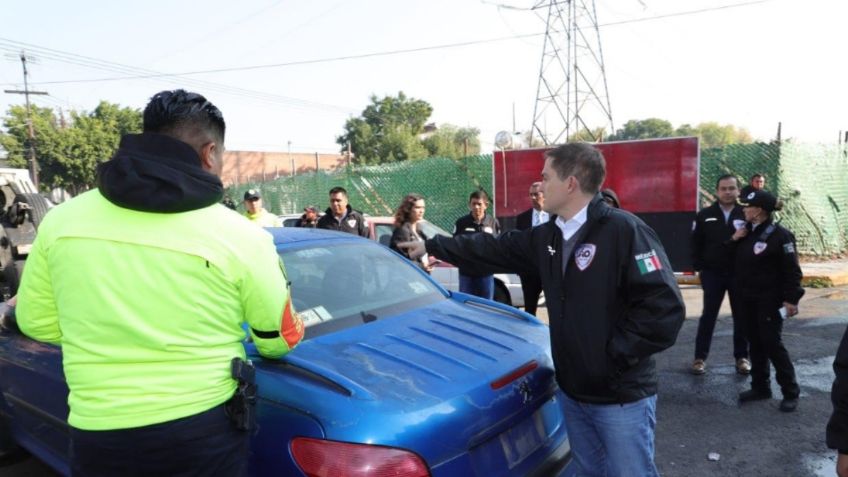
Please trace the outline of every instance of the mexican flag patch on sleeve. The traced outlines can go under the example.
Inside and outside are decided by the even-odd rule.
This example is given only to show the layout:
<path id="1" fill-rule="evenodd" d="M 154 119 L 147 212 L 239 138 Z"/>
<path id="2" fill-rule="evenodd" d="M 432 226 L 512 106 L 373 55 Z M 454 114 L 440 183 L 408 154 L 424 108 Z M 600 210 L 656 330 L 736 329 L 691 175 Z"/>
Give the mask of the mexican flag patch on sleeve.
<path id="1" fill-rule="evenodd" d="M 635 256 L 635 259 L 638 266 L 639 270 L 642 275 L 658 270 L 662 270 L 662 265 L 654 249 L 649 252 L 643 253 Z"/>

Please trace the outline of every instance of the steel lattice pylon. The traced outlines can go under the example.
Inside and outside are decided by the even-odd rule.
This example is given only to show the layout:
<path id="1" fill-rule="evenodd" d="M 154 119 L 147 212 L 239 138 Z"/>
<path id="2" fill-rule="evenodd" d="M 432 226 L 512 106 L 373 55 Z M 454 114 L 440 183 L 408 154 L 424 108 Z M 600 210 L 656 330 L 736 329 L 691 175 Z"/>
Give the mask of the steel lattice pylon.
<path id="1" fill-rule="evenodd" d="M 546 145 L 565 142 L 568 137 L 582 130 L 597 141 L 604 139 L 596 136 L 592 128 L 609 128 L 605 133 L 610 134 L 615 133 L 611 109 L 594 0 L 546 0 L 536 2 L 533 8 L 544 21 L 544 11 L 547 10 L 546 27 L 531 133 L 531 144 L 534 136 L 541 138 Z"/>

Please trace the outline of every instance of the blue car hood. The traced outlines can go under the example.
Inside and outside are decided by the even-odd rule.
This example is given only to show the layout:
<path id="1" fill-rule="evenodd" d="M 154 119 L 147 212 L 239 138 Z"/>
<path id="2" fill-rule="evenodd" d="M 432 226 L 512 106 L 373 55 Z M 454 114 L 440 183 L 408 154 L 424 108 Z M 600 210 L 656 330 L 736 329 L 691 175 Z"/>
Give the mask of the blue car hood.
<path id="1" fill-rule="evenodd" d="M 516 313 L 494 311 L 449 299 L 405 313 L 304 342 L 285 358 L 286 362 L 325 380 L 322 386 L 293 387 L 287 372 L 265 377 L 269 381 L 278 381 L 280 393 L 272 393 L 273 384 L 259 385 L 263 396 L 302 410 L 320 421 L 328 438 L 416 448 L 416 443 L 438 436 L 445 450 L 470 447 L 491 437 L 544 404 L 555 392 L 547 326 Z M 528 368 L 528 362 L 533 369 L 515 379 L 501 379 L 521 368 Z"/>

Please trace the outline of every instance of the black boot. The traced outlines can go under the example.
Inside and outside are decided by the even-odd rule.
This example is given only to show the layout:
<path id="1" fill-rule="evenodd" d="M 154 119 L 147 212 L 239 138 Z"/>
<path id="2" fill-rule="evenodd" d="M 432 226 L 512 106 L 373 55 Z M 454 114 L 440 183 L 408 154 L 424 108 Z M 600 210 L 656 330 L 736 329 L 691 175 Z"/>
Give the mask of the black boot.
<path id="1" fill-rule="evenodd" d="M 753 401 L 764 400 L 770 399 L 772 395 L 771 391 L 763 391 L 755 389 L 750 389 L 739 394 L 738 397 L 739 402 L 742 403 Z"/>
<path id="2" fill-rule="evenodd" d="M 798 405 L 798 401 L 799 401 L 797 397 L 784 397 L 779 406 L 779 410 L 783 412 L 791 412 L 795 411 Z"/>

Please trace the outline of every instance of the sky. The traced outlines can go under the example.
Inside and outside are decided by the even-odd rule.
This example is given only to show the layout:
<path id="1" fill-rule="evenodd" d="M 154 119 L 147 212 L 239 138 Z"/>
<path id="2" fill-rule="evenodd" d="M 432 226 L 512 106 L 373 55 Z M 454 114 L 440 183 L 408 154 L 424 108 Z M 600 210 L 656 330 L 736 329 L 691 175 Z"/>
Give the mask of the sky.
<path id="1" fill-rule="evenodd" d="M 531 9 L 540 0 L 309 0 L 208 0 L 201 2 L 150 0 L 143 2 L 0 0 L 0 82 L 4 89 L 23 89 L 20 50 L 31 56 L 29 88 L 50 94 L 31 98 L 39 106 L 90 111 L 102 100 L 141 109 L 156 91 L 180 87 L 202 93 L 222 110 L 227 124 L 227 149 L 331 153 L 339 150 L 336 140 L 347 118 L 358 116 L 373 96 L 396 95 L 399 91 L 433 105 L 432 122 L 480 128 L 483 150 L 491 150 L 497 131 L 531 129 L 544 41 L 545 10 Z M 746 128 L 757 139 L 772 140 L 781 121 L 783 137 L 802 142 L 836 143 L 840 131 L 848 131 L 848 66 L 843 51 L 848 41 L 848 2 L 839 0 L 595 0 L 614 127 L 619 128 L 628 120 L 654 117 L 668 120 L 675 126 L 712 121 Z M 23 101 L 22 95 L 0 94 L 0 113 Z"/>

